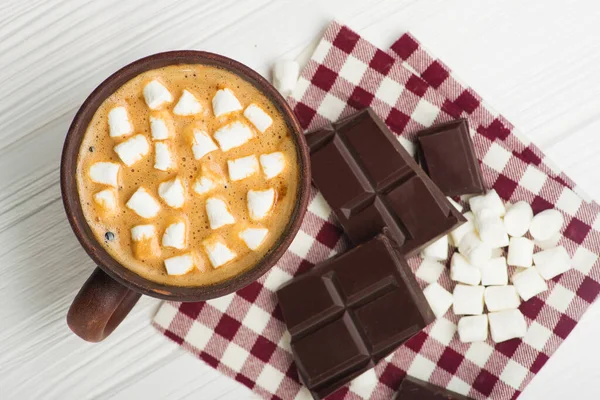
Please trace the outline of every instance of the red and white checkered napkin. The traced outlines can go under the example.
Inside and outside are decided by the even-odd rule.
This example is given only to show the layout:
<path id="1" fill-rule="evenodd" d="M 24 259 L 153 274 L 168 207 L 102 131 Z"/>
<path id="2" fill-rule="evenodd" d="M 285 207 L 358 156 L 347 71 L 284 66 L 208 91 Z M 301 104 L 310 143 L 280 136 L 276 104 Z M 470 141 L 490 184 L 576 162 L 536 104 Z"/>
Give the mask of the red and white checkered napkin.
<path id="1" fill-rule="evenodd" d="M 401 143 L 411 151 L 414 134 L 425 127 L 461 116 L 469 118 L 475 148 L 487 187 L 494 187 L 505 201 L 528 200 L 535 212 L 554 207 L 564 213 L 565 223 L 559 243 L 567 249 L 573 260 L 573 269 L 549 282 L 549 291 L 522 304 L 520 308 L 528 321 L 529 329 L 526 337 L 497 344 L 486 342 L 463 345 L 455 336 L 457 317 L 450 311 L 369 371 L 329 398 L 336 399 L 389 399 L 406 373 L 477 399 L 515 399 L 568 335 L 600 291 L 600 207 L 595 203 L 582 200 L 574 184 L 549 161 L 540 150 L 515 133 L 513 126 L 487 106 L 476 93 L 462 84 L 443 63 L 433 57 L 410 35 L 403 35 L 388 52 L 380 50 L 346 27 L 334 22 L 327 30 L 301 77 L 291 102 L 304 128 L 313 130 L 370 105 L 398 136 Z M 240 382 L 267 399 L 310 399 L 309 393 L 299 382 L 290 351 L 290 340 L 276 303 L 275 291 L 283 283 L 347 246 L 330 210 L 321 196 L 314 189 L 308 211 L 300 231 L 287 253 L 267 275 L 236 294 L 201 303 L 164 303 L 155 318 L 154 325 L 166 335 L 218 370 Z M 444 272 L 437 280 L 447 289 L 453 286 Z M 408 260 L 415 273 L 420 267 L 422 259 L 415 257 Z"/>

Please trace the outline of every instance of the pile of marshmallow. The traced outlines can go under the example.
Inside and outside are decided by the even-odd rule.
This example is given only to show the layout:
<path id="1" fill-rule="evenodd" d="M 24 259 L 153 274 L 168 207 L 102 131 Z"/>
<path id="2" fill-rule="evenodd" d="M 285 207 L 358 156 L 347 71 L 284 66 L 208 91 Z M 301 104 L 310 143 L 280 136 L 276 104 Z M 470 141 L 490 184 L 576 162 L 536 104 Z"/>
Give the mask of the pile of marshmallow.
<path id="1" fill-rule="evenodd" d="M 526 301 L 548 289 L 547 281 L 571 269 L 570 257 L 564 247 L 556 246 L 564 220 L 561 213 L 552 209 L 543 211 L 534 216 L 530 205 L 522 200 L 506 207 L 494 189 L 485 194 L 468 199 L 471 211 L 464 213 L 467 222 L 423 250 L 424 261 L 417 272 L 417 276 L 432 283 L 424 289 L 424 294 L 437 318 L 441 317 L 452 307 L 455 314 L 461 317 L 458 323 L 458 334 L 461 341 L 467 343 L 487 340 L 489 327 L 493 341 L 498 343 L 511 339 L 524 337 L 527 331 L 526 321 L 519 308 L 521 301 Z M 452 294 L 435 282 L 445 267 L 438 262 L 447 260 L 449 243 L 458 249 L 450 259 L 450 279 L 456 283 Z M 514 267 L 514 273 L 509 280 L 509 266 Z M 462 212 L 462 206 L 452 201 L 453 205 Z M 533 253 L 536 245 L 543 250 Z M 531 238 L 525 237 L 528 232 Z"/>
<path id="2" fill-rule="evenodd" d="M 272 125 L 273 120 L 259 105 L 251 104 L 244 108 L 231 89 L 224 88 L 217 91 L 212 100 L 212 115 L 224 124 L 211 135 L 202 129 L 193 129 L 191 148 L 194 158 L 198 160 L 215 151 L 225 152 L 243 145 L 264 132 Z M 143 90 L 144 99 L 151 112 L 149 119 L 151 138 L 154 143 L 154 168 L 163 171 L 173 171 L 177 168 L 170 139 L 175 135 L 171 117 L 165 107 L 174 101 L 173 96 L 160 81 L 155 79 L 148 83 Z M 109 137 L 122 141 L 114 146 L 114 150 L 123 164 L 128 167 L 134 166 L 150 153 L 150 143 L 144 134 L 135 134 L 126 107 L 118 106 L 111 109 L 108 114 Z M 285 167 L 285 158 L 282 152 L 257 155 L 227 160 L 229 180 L 235 183 L 261 172 L 267 181 L 281 174 Z M 112 187 L 95 193 L 92 198 L 106 216 L 117 211 L 120 163 L 97 162 L 90 166 L 89 175 L 92 181 Z M 134 255 L 140 259 L 157 257 L 160 253 L 157 228 L 152 224 L 132 226 L 131 233 Z M 276 203 L 276 192 L 272 187 L 265 190 L 247 190 L 247 207 L 250 220 L 257 223 L 267 217 Z M 148 220 L 157 217 L 162 208 L 161 202 L 156 199 L 151 188 L 139 187 L 126 203 L 126 207 L 142 218 Z M 182 177 L 177 176 L 159 184 L 156 193 L 166 206 L 176 209 L 182 208 L 186 201 L 186 183 Z M 215 196 L 206 198 L 205 205 L 210 228 L 215 231 L 224 226 L 234 224 L 237 219 L 231 212 L 226 200 Z M 220 235 L 213 235 L 203 242 L 207 257 L 215 269 L 238 257 Z M 184 90 L 172 111 L 176 117 L 210 116 L 209 110 L 188 90 Z M 195 194 L 206 197 L 216 188 L 227 183 L 227 178 L 209 169 L 203 169 L 198 177 L 188 185 Z M 205 270 L 204 265 L 192 251 L 164 260 L 166 270 L 169 275 L 182 275 L 196 268 Z M 162 246 L 182 250 L 186 249 L 186 221 L 180 220 L 168 226 L 162 236 Z M 238 237 L 252 250 L 257 250 L 265 240 L 269 230 L 259 224 L 240 230 Z"/>

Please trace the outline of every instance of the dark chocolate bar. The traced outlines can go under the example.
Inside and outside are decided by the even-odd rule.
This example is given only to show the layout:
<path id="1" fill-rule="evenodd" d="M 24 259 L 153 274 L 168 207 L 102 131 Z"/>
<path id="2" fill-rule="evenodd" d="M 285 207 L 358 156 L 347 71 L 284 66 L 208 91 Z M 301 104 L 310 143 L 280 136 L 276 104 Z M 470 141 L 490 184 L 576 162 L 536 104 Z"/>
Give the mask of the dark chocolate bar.
<path id="1" fill-rule="evenodd" d="M 435 317 L 403 256 L 399 253 L 396 243 L 384 234 L 380 234 L 371 240 L 345 253 L 325 261 L 292 280 L 277 292 L 278 301 L 285 321 L 292 338 L 291 343 L 293 354 L 300 377 L 316 399 L 323 398 L 368 369 L 434 320 Z"/>
<path id="2" fill-rule="evenodd" d="M 467 397 L 443 388 L 438 387 L 428 382 L 426 382 L 410 376 L 406 376 L 401 385 L 393 400 L 469 400 L 469 398 Z"/>
<path id="3" fill-rule="evenodd" d="M 417 133 L 417 137 L 419 144 L 419 161 L 432 180 L 446 196 L 456 196 L 466 194 L 480 194 L 485 192 L 482 175 L 479 163 L 475 156 L 471 136 L 470 138 L 468 123 L 465 118 L 435 126 Z"/>
<path id="4" fill-rule="evenodd" d="M 464 217 L 450 204 L 445 196 L 413 159 L 379 117 L 370 109 L 365 109 L 326 128 L 306 135 L 311 151 L 312 180 L 333 210 L 346 233 L 355 245 L 370 239 L 387 227 L 403 253 L 409 257 L 466 221 Z"/>

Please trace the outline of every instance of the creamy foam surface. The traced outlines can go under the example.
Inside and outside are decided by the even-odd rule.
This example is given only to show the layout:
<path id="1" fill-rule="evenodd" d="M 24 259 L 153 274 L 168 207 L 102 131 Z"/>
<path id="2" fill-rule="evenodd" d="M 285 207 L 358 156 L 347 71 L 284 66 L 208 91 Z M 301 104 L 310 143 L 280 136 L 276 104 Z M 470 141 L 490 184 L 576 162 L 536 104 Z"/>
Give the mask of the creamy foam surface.
<path id="1" fill-rule="evenodd" d="M 254 266 L 277 242 L 291 218 L 298 192 L 299 174 L 296 148 L 290 132 L 282 116 L 269 100 L 254 86 L 231 72 L 210 66 L 198 65 L 176 65 L 145 72 L 125 84 L 102 103 L 91 120 L 81 145 L 78 161 L 77 184 L 84 215 L 96 238 L 115 259 L 127 268 L 147 279 L 161 283 L 179 286 L 205 286 L 226 280 Z M 181 220 L 185 221 L 187 245 L 183 250 L 161 246 L 159 257 L 142 260 L 136 258 L 132 247 L 131 230 L 132 226 L 152 224 L 156 227 L 159 244 L 167 226 Z M 252 127 L 255 135 L 248 143 L 225 152 L 219 149 L 212 152 L 195 161 L 192 151 L 193 129 L 205 130 L 211 137 L 217 129 L 234 121 L 240 121 Z M 253 155 L 283 152 L 286 162 L 283 172 L 268 181 L 262 171 L 242 180 L 233 182 L 229 179 L 227 161 Z M 260 106 L 273 120 L 272 125 L 262 134 L 243 115 L 243 110 L 218 117 L 214 116 L 211 103 L 217 89 L 230 88 L 244 108 L 251 104 Z M 116 212 L 106 213 L 93 199 L 94 194 L 109 187 L 93 182 L 89 176 L 90 167 L 97 162 L 111 162 L 120 164 Z M 172 137 L 166 141 L 171 146 L 175 167 L 167 172 L 155 169 L 155 148 L 150 129 L 150 116 L 161 117 L 170 116 Z M 149 153 L 129 168 L 123 164 L 112 148 L 136 134 L 144 135 L 151 145 Z M 258 222 L 250 220 L 247 204 L 247 190 L 264 190 L 274 187 L 276 194 L 276 204 L 266 218 Z M 156 218 L 144 219 L 124 205 L 139 187 L 144 187 L 162 206 Z M 217 197 L 226 201 L 237 222 L 214 230 L 210 229 L 204 201 L 210 197 Z M 143 87 L 155 78 L 166 86 L 175 100 L 159 111 L 149 110 L 143 96 Z M 213 268 L 202 245 L 204 239 L 214 239 L 218 235 L 237 256 L 234 260 L 218 268 Z M 158 195 L 159 184 L 177 176 L 183 181 L 186 193 L 184 206 L 179 209 L 170 208 Z M 126 107 L 133 130 L 132 134 L 119 138 L 109 137 L 108 112 L 118 106 Z M 189 253 L 193 253 L 198 267 L 183 276 L 168 275 L 164 265 L 165 259 Z M 172 111 L 185 88 L 202 103 L 203 111 L 195 116 L 176 116 Z M 238 234 L 248 228 L 268 228 L 269 232 L 265 240 L 256 251 L 251 251 Z M 191 187 L 200 175 L 223 178 L 212 191 L 202 195 L 195 193 Z"/>

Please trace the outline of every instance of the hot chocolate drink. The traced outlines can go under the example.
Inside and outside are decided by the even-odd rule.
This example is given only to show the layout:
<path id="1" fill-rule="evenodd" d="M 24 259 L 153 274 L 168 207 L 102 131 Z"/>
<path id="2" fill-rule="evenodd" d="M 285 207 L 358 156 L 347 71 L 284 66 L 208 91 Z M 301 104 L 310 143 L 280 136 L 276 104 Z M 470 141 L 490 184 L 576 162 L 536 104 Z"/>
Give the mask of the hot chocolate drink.
<path id="1" fill-rule="evenodd" d="M 296 146 L 283 117 L 270 100 L 249 82 L 226 70 L 206 65 L 176 65 L 144 72 L 122 86 L 102 103 L 89 124 L 79 152 L 77 182 L 80 199 L 86 220 L 97 239 L 110 254 L 125 267 L 150 281 L 179 286 L 204 286 L 227 280 L 256 265 L 276 244 L 289 222 L 297 200 L 299 176 Z"/>

